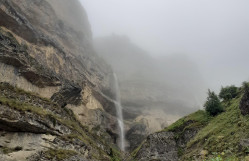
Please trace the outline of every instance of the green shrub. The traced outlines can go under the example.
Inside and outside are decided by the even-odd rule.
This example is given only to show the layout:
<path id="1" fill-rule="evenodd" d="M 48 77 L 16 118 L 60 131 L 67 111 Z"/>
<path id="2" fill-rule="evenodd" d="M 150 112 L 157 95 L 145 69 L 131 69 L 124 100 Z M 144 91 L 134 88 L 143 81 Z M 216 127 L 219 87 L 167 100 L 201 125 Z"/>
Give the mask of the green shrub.
<path id="1" fill-rule="evenodd" d="M 245 92 L 246 90 L 246 92 L 249 91 L 249 83 L 248 82 L 244 82 L 243 81 L 242 86 Z"/>
<path id="2" fill-rule="evenodd" d="M 236 97 L 238 94 L 238 88 L 233 85 L 225 87 L 223 87 L 221 89 L 220 94 L 219 92 L 219 97 L 224 100 L 229 100 Z"/>
<path id="3" fill-rule="evenodd" d="M 220 156 L 216 156 L 218 157 L 211 158 L 208 160 L 205 161 L 223 161 L 222 157 Z"/>
<path id="4" fill-rule="evenodd" d="M 210 115 L 214 116 L 224 111 L 220 101 L 217 95 L 213 92 L 209 90 L 208 91 L 208 96 L 206 101 L 204 105 L 205 109 Z"/>
<path id="5" fill-rule="evenodd" d="M 4 154 L 8 154 L 14 152 L 21 151 L 23 148 L 19 146 L 18 146 L 14 148 L 7 147 L 3 146 L 5 147 L 0 147 L 0 151 L 1 149 Z"/>
<path id="6" fill-rule="evenodd" d="M 119 156 L 120 154 L 118 151 L 112 148 L 111 147 L 110 152 L 111 161 L 120 161 L 121 160 Z"/>

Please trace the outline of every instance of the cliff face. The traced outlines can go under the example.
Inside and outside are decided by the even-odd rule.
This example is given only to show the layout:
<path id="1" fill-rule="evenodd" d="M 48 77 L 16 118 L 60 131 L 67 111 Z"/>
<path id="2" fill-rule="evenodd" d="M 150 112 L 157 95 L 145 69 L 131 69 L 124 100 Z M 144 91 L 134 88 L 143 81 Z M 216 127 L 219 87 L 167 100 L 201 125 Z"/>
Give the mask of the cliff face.
<path id="1" fill-rule="evenodd" d="M 107 97 L 112 97 L 111 83 L 112 77 L 112 69 L 93 51 L 91 32 L 86 14 L 79 1 L 75 0 L 70 1 L 64 0 L 59 1 L 55 0 L 1 0 L 0 5 L 0 78 L 1 86 L 0 104 L 1 108 L 0 121 L 0 129 L 1 131 L 0 142 L 2 154 L 0 154 L 5 160 L 25 160 L 25 158 L 29 158 L 33 160 L 38 157 L 48 160 L 58 157 L 62 152 L 69 155 L 63 158 L 71 158 L 71 161 L 79 156 L 83 158 L 94 160 L 100 157 L 108 160 L 110 147 L 100 140 L 99 135 L 105 135 L 104 138 L 114 143 L 117 137 L 115 133 L 116 123 L 114 103 Z M 91 133 L 98 127 L 98 135 Z M 30 144 L 34 144 L 32 148 L 27 147 Z M 19 159 L 21 154 L 25 154 Z M 17 140 L 25 140 L 21 142 Z"/>
<path id="2" fill-rule="evenodd" d="M 27 52 L 44 66 L 65 78 L 82 86 L 87 83 L 93 87 L 103 90 L 108 87 L 108 74 L 111 72 L 109 67 L 97 57 L 93 50 L 91 42 L 91 34 L 88 22 L 86 18 L 86 15 L 79 2 L 75 0 L 69 3 L 68 1 L 62 1 L 59 3 L 56 1 L 37 1 L 26 0 L 18 1 L 12 0 L 14 1 L 1 1 L 1 16 L 0 25 L 11 31 L 18 37 L 17 41 L 27 47 Z"/>

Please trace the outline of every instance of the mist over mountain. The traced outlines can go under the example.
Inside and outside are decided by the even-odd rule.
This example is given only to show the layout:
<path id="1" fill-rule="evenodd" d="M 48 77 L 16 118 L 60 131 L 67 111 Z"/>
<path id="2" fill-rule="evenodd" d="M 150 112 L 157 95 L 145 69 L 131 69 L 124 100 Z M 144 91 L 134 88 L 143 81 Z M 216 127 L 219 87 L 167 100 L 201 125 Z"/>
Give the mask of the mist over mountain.
<path id="1" fill-rule="evenodd" d="M 247 70 L 249 66 L 247 62 L 249 58 L 249 29 L 249 12 L 247 8 L 249 4 L 249 0 L 222 0 L 218 1 L 212 0 L 189 0 L 185 1 L 177 0 L 172 1 L 168 0 L 159 0 L 155 1 L 151 0 L 108 0 L 104 1 L 94 0 L 81 0 L 87 11 L 92 28 L 94 37 L 101 37 L 110 35 L 114 33 L 127 36 L 140 47 L 148 52 L 152 57 L 159 57 L 178 53 L 182 53 L 189 56 L 198 66 L 202 76 L 209 88 L 218 92 L 222 86 L 234 84 L 239 86 L 244 80 L 248 80 L 249 71 Z"/>
<path id="2" fill-rule="evenodd" d="M 113 34 L 112 36 L 98 38 L 94 40 L 94 46 L 98 54 L 110 64 L 118 76 L 120 84 L 122 103 L 125 109 L 132 111 L 138 114 L 145 113 L 155 110 L 163 110 L 166 115 L 174 115 L 177 117 L 185 115 L 197 109 L 202 108 L 202 103 L 205 96 L 205 92 L 206 86 L 201 74 L 198 69 L 198 67 L 195 62 L 190 59 L 187 55 L 181 54 L 174 54 L 167 56 L 162 56 L 158 58 L 151 57 L 147 52 L 136 45 L 127 37 Z"/>

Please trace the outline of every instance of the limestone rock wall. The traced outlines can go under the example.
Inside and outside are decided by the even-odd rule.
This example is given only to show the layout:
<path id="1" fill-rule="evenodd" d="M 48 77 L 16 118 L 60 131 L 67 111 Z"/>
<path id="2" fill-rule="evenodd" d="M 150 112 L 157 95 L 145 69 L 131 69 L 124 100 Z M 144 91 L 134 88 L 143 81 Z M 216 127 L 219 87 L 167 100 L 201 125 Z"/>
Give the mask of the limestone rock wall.
<path id="1" fill-rule="evenodd" d="M 115 146 L 115 141 L 117 137 L 115 111 L 114 104 L 111 98 L 113 94 L 111 81 L 112 79 L 112 68 L 96 54 L 92 46 L 92 36 L 86 13 L 78 0 L 69 1 L 65 0 L 0 0 L 0 83 L 4 85 L 0 87 L 0 106 L 1 110 L 0 117 L 0 131 L 3 132 L 0 138 L 0 156 L 6 160 L 17 160 L 21 153 L 26 154 L 19 160 L 35 160 L 39 159 L 48 160 L 60 159 L 61 154 L 68 154 L 65 158 L 69 160 L 83 160 L 81 158 L 88 160 L 94 160 L 98 159 L 107 160 L 111 159 L 109 155 L 111 146 Z M 28 143 L 35 145 L 30 151 L 25 143 L 16 140 L 23 140 L 29 138 L 33 140 Z M 100 137 L 100 135 L 105 135 L 105 139 L 110 141 L 110 146 L 106 144 Z M 1 142 L 10 138 L 16 141 L 15 146 L 13 141 L 7 143 Z M 49 145 L 41 148 L 44 144 Z M 24 92 L 19 93 L 22 89 Z"/>

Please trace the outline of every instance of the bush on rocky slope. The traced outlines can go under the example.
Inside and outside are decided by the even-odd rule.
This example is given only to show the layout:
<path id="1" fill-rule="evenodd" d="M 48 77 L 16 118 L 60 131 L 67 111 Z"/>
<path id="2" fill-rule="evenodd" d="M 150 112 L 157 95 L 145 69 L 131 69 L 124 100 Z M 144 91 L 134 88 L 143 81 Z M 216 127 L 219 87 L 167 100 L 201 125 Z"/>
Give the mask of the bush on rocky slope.
<path id="1" fill-rule="evenodd" d="M 219 97 L 224 100 L 229 100 L 236 97 L 237 96 L 238 88 L 233 85 L 225 87 L 223 87 L 221 89 L 220 94 L 219 92 Z"/>
<path id="2" fill-rule="evenodd" d="M 204 105 L 205 109 L 210 115 L 214 116 L 219 114 L 223 112 L 224 110 L 222 105 L 218 97 L 215 93 L 215 92 L 208 90 L 208 96 L 206 101 Z"/>

